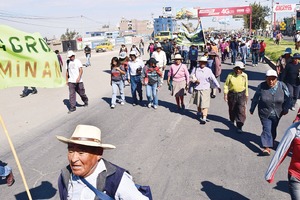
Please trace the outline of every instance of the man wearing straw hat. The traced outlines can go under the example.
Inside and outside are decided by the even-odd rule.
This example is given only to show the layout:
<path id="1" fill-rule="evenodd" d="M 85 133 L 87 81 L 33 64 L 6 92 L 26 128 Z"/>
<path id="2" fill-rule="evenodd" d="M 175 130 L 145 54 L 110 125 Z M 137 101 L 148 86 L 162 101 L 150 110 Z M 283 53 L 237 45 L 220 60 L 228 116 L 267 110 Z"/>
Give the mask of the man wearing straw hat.
<path id="1" fill-rule="evenodd" d="M 74 199 L 104 199 L 103 195 L 107 197 L 108 196 L 113 199 L 136 200 L 147 200 L 148 198 L 139 192 L 134 183 L 131 176 L 123 169 L 109 162 L 102 158 L 103 151 L 107 149 L 114 149 L 116 146 L 109 144 L 104 144 L 101 140 L 101 130 L 95 126 L 85 125 L 78 125 L 72 135 L 69 139 L 61 136 L 56 136 L 58 140 L 68 145 L 68 155 L 69 165 L 62 170 L 58 182 L 59 192 L 61 200 Z"/>

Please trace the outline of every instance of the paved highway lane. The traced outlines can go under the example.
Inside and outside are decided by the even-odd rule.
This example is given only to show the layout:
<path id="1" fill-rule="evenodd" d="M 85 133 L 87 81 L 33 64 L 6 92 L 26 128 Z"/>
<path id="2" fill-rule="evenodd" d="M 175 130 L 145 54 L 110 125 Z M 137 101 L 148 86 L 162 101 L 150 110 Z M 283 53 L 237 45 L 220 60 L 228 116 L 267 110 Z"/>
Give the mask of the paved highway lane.
<path id="1" fill-rule="evenodd" d="M 39 89 L 38 95 L 31 95 L 23 99 L 18 96 L 22 88 L 12 88 L 0 91 L 0 100 L 1 104 L 0 111 L 15 144 L 30 188 L 34 199 L 58 199 L 57 180 L 60 169 L 67 164 L 66 151 L 66 145 L 55 140 L 55 135 L 62 135 L 69 137 L 77 124 L 89 124 L 97 126 L 102 130 L 103 141 L 118 146 L 115 150 L 104 151 L 104 157 L 113 162 L 129 170 L 137 183 L 151 186 L 154 200 L 209 199 L 219 200 L 230 199 L 288 199 L 287 186 L 287 170 L 289 162 L 288 157 L 281 166 L 276 175 L 274 184 L 268 184 L 264 179 L 264 174 L 271 157 L 259 157 L 260 147 L 260 141 L 261 125 L 256 112 L 252 116 L 247 111 L 247 118 L 243 134 L 237 134 L 234 127 L 228 121 L 227 105 L 222 98 L 224 94 L 218 94 L 216 98 L 212 99 L 208 117 L 211 121 L 205 125 L 201 125 L 196 117 L 196 106 L 189 103 L 190 95 L 186 96 L 186 110 L 180 114 L 176 110 L 175 99 L 169 95 L 166 84 L 159 92 L 159 106 L 157 110 L 147 108 L 144 100 L 144 106 L 133 106 L 128 102 L 124 106 L 118 105 L 113 111 L 109 106 L 111 93 L 108 70 L 111 57 L 117 55 L 117 51 L 92 55 L 92 67 L 85 68 L 83 77 L 87 95 L 90 99 L 90 104 L 87 108 L 79 107 L 75 113 L 68 114 L 64 99 L 68 99 L 68 87 L 57 89 Z M 26 193 L 2 130 L 0 136 L 2 143 L 0 147 L 2 161 L 7 162 L 13 167 L 17 181 L 14 186 L 9 188 L 4 184 L 0 186 L 0 199 L 26 199 Z M 256 87 L 264 78 L 264 74 L 268 66 L 261 64 L 255 68 L 248 66 L 246 70 L 249 76 L 250 100 Z M 283 133 L 295 116 L 296 112 L 290 112 L 287 116 L 283 117 L 278 128 L 278 140 L 282 137 Z M 222 86 L 226 76 L 231 70 L 232 66 L 223 64 Z M 131 102 L 130 88 L 125 87 L 126 101 Z M 83 53 L 78 53 L 78 57 L 84 62 Z"/>

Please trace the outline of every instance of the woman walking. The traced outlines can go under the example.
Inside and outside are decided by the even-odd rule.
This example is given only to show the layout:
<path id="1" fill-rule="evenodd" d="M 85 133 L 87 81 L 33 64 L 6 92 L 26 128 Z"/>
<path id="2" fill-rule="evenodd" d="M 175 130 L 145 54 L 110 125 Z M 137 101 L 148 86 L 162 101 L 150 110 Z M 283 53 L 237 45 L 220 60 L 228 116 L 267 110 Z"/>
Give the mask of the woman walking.
<path id="1" fill-rule="evenodd" d="M 157 87 L 160 82 L 160 78 L 162 77 L 162 73 L 156 65 L 159 62 L 154 59 L 155 58 L 150 58 L 147 62 L 147 63 L 143 69 L 142 74 L 142 82 L 146 87 L 146 94 L 148 102 L 148 108 L 151 108 L 152 105 L 154 109 L 157 109 L 158 105 Z"/>
<path id="2" fill-rule="evenodd" d="M 242 126 L 244 125 L 246 118 L 246 107 L 248 96 L 248 78 L 247 74 L 243 72 L 244 68 L 245 70 L 244 63 L 237 61 L 233 69 L 234 71 L 228 74 L 224 86 L 224 100 L 228 103 L 229 111 L 229 116 L 230 120 L 232 123 L 236 122 L 237 130 L 237 132 L 241 133 L 242 131 Z"/>
<path id="3" fill-rule="evenodd" d="M 264 155 L 269 156 L 271 152 L 271 148 L 273 147 L 277 134 L 277 127 L 280 120 L 282 116 L 287 114 L 290 107 L 290 97 L 289 92 L 287 87 L 284 83 L 277 80 L 278 76 L 276 70 L 271 69 L 266 72 L 266 81 L 262 82 L 259 86 L 253 97 L 250 110 L 250 114 L 252 115 L 257 105 L 258 105 L 258 114 L 262 125 L 262 129 L 261 140 L 263 148 L 262 153 Z"/>
<path id="4" fill-rule="evenodd" d="M 111 108 L 114 109 L 116 104 L 117 94 L 118 89 L 119 89 L 121 100 L 120 104 L 123 105 L 124 105 L 125 99 L 124 90 L 124 86 L 123 75 L 125 75 L 125 71 L 123 67 L 120 63 L 119 59 L 117 57 L 113 57 L 111 61 L 111 77 L 112 95 L 111 104 Z"/>
<path id="5" fill-rule="evenodd" d="M 184 111 L 185 107 L 184 101 L 185 89 L 187 89 L 187 88 L 189 81 L 189 73 L 186 65 L 182 63 L 183 58 L 182 58 L 180 54 L 176 54 L 174 58 L 175 63 L 171 65 L 170 70 L 168 74 L 168 81 L 167 79 L 168 84 L 171 89 L 171 93 L 173 97 L 174 95 L 176 100 L 178 110 L 183 109 Z"/>
<path id="6" fill-rule="evenodd" d="M 211 87 L 216 88 L 218 88 L 220 94 L 221 90 L 221 89 L 219 84 L 213 73 L 210 68 L 206 67 L 207 65 L 207 58 L 205 57 L 201 57 L 199 61 L 198 59 L 199 65 L 192 71 L 191 75 L 195 78 L 191 81 L 197 84 L 196 85 L 194 89 L 194 104 L 196 104 L 198 109 L 198 114 L 196 115 L 201 116 L 202 113 L 202 117 L 200 117 L 200 123 L 204 125 L 207 121 L 208 110 L 210 106 L 210 99 Z"/>

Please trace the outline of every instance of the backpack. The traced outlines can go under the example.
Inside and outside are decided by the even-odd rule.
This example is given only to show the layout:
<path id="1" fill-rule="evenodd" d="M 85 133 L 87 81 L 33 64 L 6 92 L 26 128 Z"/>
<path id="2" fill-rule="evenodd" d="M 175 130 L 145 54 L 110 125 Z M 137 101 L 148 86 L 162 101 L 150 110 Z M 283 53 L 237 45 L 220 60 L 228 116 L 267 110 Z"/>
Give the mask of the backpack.
<path id="1" fill-rule="evenodd" d="M 105 187 L 104 191 L 105 190 L 107 195 L 112 196 L 114 197 L 121 180 L 124 173 L 125 172 L 129 173 L 130 172 L 118 166 L 111 163 L 114 167 L 116 167 L 116 172 L 113 174 L 107 177 L 106 176 Z M 143 186 L 136 184 L 135 184 L 138 190 L 145 196 L 149 198 L 149 200 L 153 200 L 151 191 L 150 186 Z"/>

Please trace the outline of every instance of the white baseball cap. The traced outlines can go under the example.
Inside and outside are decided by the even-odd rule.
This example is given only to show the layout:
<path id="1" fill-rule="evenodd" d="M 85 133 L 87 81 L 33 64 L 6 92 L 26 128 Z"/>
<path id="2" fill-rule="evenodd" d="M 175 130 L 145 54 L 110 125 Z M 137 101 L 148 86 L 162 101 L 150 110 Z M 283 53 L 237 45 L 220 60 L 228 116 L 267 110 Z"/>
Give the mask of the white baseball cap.
<path id="1" fill-rule="evenodd" d="M 278 75 L 276 71 L 272 69 L 269 69 L 266 73 L 267 78 L 269 76 L 279 77 L 278 76 Z"/>
<path id="2" fill-rule="evenodd" d="M 119 58 L 122 59 L 126 58 L 127 55 L 126 52 L 122 52 L 119 54 Z"/>
<path id="3" fill-rule="evenodd" d="M 240 61 L 237 61 L 234 66 L 233 68 L 236 68 L 245 69 L 244 63 Z"/>
<path id="4" fill-rule="evenodd" d="M 131 51 L 129 55 L 132 55 L 137 56 L 137 55 L 136 51 Z"/>
<path id="5" fill-rule="evenodd" d="M 71 56 L 75 56 L 75 53 L 74 52 L 70 50 L 69 52 L 68 50 L 67 57 L 70 58 Z"/>

